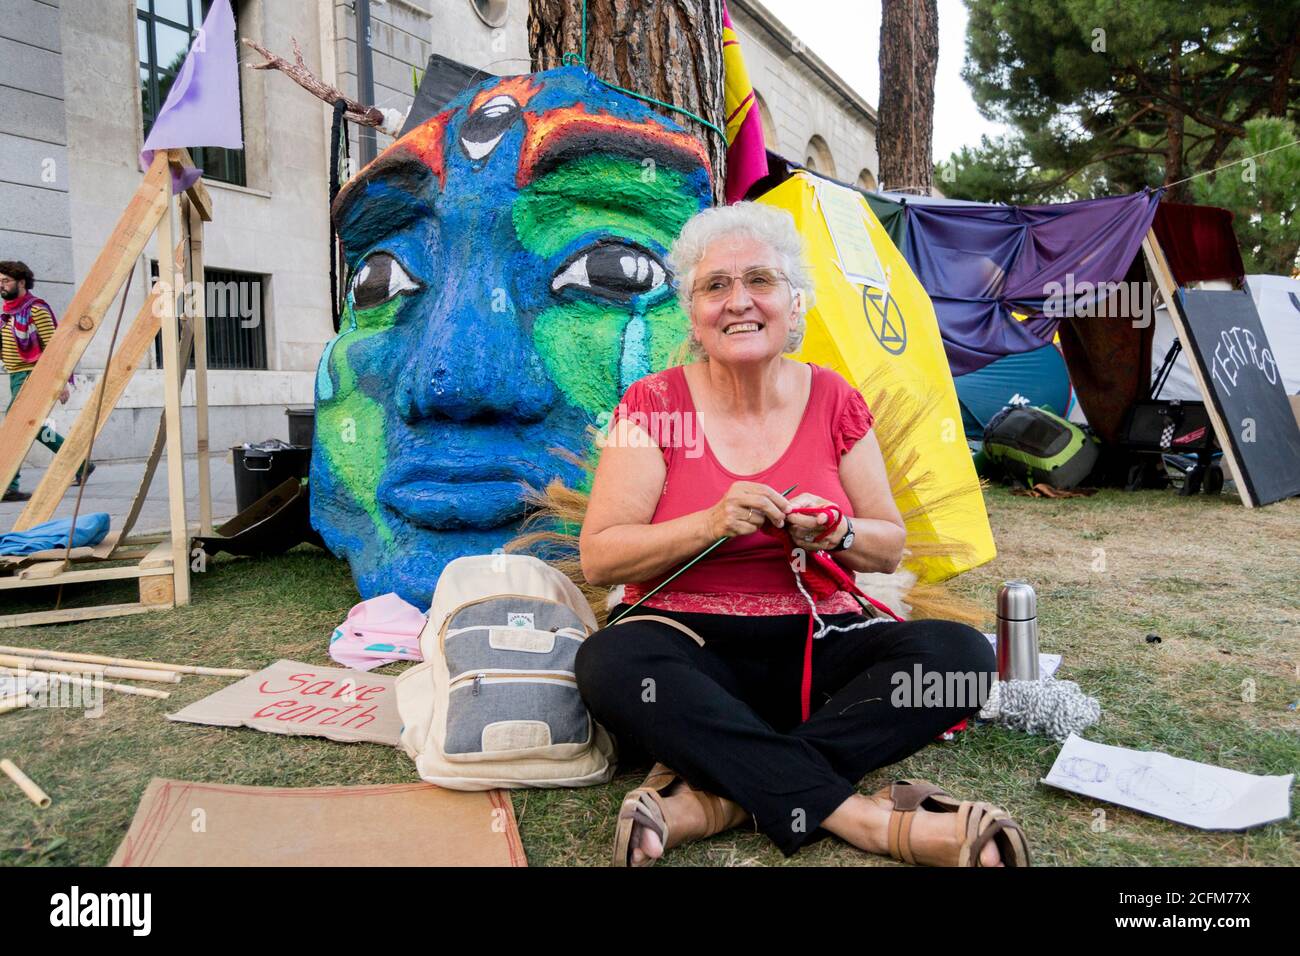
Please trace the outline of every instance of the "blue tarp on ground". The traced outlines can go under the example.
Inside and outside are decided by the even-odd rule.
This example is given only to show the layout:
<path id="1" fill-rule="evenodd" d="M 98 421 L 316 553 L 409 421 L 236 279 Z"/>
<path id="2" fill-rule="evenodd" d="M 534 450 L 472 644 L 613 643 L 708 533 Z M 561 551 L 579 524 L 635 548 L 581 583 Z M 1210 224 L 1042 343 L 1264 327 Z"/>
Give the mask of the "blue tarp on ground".
<path id="1" fill-rule="evenodd" d="M 22 532 L 10 532 L 0 535 L 0 555 L 24 555 L 66 546 L 71 526 L 71 518 L 49 520 Z M 100 543 L 107 535 L 110 525 L 110 516 L 106 513 L 94 513 L 78 517 L 72 543 L 72 547 L 91 547 Z"/>

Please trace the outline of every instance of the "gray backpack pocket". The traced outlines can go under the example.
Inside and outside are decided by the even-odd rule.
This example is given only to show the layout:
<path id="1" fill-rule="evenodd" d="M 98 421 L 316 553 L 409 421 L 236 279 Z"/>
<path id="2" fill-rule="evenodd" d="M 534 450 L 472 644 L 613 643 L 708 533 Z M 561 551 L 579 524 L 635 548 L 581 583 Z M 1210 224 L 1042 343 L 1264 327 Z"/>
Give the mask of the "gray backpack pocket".
<path id="1" fill-rule="evenodd" d="M 587 631 L 571 608 L 542 599 L 502 595 L 463 606 L 449 618 L 441 641 L 449 679 L 443 752 L 449 760 L 470 760 L 527 755 L 540 758 L 567 759 L 592 742 L 592 722 L 577 688 L 574 663 Z"/>
<path id="2" fill-rule="evenodd" d="M 538 672 L 530 674 L 481 671 L 463 674 L 452 681 L 448 698 L 446 732 L 444 751 L 449 759 L 472 759 L 477 755 L 503 755 L 528 751 L 544 757 L 546 749 L 566 744 L 571 746 L 557 753 L 566 756 L 571 749 L 588 746 L 591 739 L 591 721 L 571 674 Z"/>

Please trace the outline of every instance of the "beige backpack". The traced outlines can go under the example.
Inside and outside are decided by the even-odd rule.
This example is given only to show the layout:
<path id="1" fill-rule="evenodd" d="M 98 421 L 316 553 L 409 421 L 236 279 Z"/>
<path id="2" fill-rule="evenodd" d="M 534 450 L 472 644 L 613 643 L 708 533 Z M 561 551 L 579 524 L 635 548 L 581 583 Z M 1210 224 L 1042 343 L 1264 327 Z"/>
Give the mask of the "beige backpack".
<path id="1" fill-rule="evenodd" d="M 587 601 L 568 577 L 536 558 L 524 555 L 493 554 L 458 558 L 448 563 L 440 576 L 420 642 L 424 662 L 397 677 L 397 702 L 403 725 L 401 741 L 423 780 L 446 788 L 464 790 L 523 787 L 573 787 L 606 783 L 614 773 L 615 749 L 611 737 L 591 717 L 577 689 L 574 665 L 577 649 L 598 626 Z"/>

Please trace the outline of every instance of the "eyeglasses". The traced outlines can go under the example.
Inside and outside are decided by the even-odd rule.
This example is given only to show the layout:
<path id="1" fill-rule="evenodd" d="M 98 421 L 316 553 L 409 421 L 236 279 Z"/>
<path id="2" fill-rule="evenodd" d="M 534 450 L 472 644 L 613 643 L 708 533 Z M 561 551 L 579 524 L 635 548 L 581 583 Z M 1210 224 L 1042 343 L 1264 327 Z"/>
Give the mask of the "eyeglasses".
<path id="1" fill-rule="evenodd" d="M 711 302 L 723 301 L 730 297 L 736 279 L 740 279 L 748 293 L 755 297 L 763 297 L 773 294 L 778 288 L 781 281 L 789 282 L 788 277 L 778 270 L 769 268 L 754 268 L 739 276 L 720 273 L 711 274 L 693 285 L 692 290 L 692 297 L 699 297 Z"/>

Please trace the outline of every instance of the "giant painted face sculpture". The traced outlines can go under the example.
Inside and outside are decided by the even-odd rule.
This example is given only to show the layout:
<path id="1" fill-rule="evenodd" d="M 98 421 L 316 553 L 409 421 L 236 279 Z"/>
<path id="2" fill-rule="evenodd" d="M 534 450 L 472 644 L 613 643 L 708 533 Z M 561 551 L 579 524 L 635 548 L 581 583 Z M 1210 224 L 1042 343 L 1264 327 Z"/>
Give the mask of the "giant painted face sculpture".
<path id="1" fill-rule="evenodd" d="M 687 330 L 664 261 L 668 247 L 687 219 L 710 202 L 710 176 L 702 144 L 644 105 L 607 89 L 579 66 L 527 76 L 492 79 L 464 93 L 441 113 L 402 137 L 344 187 L 333 208 L 348 264 L 348 299 L 341 332 L 325 349 L 316 378 L 317 415 L 311 486 L 312 521 L 332 550 L 348 559 L 363 598 L 394 591 L 423 608 L 444 565 L 459 555 L 489 553 L 514 535 L 523 514 L 521 480 L 541 489 L 553 476 L 579 487 L 585 474 L 555 451 L 563 448 L 583 458 L 591 448 L 586 428 L 615 405 L 627 384 L 667 364 Z"/>

